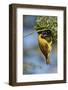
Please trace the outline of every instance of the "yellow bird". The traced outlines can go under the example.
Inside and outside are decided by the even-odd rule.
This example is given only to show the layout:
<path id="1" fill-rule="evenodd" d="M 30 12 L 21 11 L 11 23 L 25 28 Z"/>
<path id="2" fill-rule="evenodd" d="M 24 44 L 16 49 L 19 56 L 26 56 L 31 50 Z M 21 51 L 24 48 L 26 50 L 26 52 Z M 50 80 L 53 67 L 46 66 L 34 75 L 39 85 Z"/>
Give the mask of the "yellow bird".
<path id="1" fill-rule="evenodd" d="M 40 49 L 45 57 L 46 59 L 46 64 L 50 64 L 50 55 L 52 48 L 52 42 L 51 31 L 50 30 L 46 30 L 41 33 L 39 33 L 38 38 L 39 45 Z"/>

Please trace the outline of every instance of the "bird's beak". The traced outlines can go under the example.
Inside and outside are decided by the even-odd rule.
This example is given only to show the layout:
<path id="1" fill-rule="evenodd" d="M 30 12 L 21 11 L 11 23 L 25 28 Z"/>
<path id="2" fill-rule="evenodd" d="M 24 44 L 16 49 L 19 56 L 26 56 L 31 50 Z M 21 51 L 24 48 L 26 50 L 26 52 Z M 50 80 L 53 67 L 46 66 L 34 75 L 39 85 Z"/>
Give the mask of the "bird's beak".
<path id="1" fill-rule="evenodd" d="M 45 34 L 44 37 L 47 37 L 49 35 Z"/>
<path id="2" fill-rule="evenodd" d="M 45 35 L 41 35 L 42 38 L 44 38 L 48 36 L 46 33 Z"/>

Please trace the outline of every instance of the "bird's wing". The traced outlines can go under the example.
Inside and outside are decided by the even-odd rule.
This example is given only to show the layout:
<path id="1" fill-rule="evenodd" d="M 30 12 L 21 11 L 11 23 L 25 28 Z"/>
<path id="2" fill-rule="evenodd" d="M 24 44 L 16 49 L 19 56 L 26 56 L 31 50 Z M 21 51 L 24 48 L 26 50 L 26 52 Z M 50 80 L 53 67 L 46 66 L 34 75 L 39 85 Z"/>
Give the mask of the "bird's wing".
<path id="1" fill-rule="evenodd" d="M 44 55 L 47 55 L 48 51 L 48 44 L 46 40 L 42 38 L 41 39 L 41 34 L 38 39 L 39 45 L 39 46 L 41 50 Z"/>
<path id="2" fill-rule="evenodd" d="M 41 47 L 41 50 L 48 52 L 50 52 L 52 48 L 52 39 L 51 42 L 48 42 L 46 39 L 42 38 L 41 37 L 41 33 L 38 38 L 40 49 Z M 42 49 L 42 47 L 43 47 L 43 48 Z"/>

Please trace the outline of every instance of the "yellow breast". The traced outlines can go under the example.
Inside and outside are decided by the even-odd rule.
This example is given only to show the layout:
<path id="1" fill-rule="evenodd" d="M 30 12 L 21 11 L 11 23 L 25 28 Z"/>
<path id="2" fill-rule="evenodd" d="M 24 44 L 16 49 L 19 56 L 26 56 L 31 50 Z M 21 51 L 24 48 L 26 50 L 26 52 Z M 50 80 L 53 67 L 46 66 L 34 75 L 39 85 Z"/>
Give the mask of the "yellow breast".
<path id="1" fill-rule="evenodd" d="M 46 54 L 50 52 L 52 48 L 51 43 L 52 45 L 52 41 L 50 42 L 49 43 L 46 39 L 42 38 L 41 37 L 41 33 L 38 37 L 39 46 L 41 50 L 43 53 L 44 54 Z"/>

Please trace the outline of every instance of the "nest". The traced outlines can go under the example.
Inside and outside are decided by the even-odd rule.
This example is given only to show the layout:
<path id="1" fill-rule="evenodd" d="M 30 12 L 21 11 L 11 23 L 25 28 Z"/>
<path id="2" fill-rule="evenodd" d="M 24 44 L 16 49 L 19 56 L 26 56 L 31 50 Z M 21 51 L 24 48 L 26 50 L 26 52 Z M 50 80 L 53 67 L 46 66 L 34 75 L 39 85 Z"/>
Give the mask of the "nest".
<path id="1" fill-rule="evenodd" d="M 42 31 L 46 30 L 50 30 L 52 34 L 51 33 L 52 37 L 52 41 L 53 43 L 57 42 L 57 25 L 58 27 L 57 22 L 57 16 L 36 16 L 36 22 L 34 28 L 37 32 L 39 35 Z"/>

